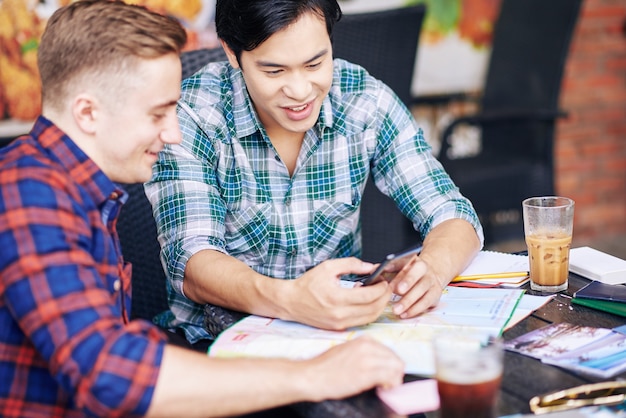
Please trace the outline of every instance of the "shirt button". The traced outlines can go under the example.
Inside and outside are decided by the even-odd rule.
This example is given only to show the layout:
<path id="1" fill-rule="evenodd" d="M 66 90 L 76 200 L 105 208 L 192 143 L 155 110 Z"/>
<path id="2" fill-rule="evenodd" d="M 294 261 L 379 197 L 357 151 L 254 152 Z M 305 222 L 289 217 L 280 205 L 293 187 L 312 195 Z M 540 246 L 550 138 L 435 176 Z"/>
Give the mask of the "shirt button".
<path id="1" fill-rule="evenodd" d="M 288 198 L 285 198 L 284 204 L 287 206 L 290 206 L 291 202 L 291 198 L 290 197 L 286 197 Z"/>
<path id="2" fill-rule="evenodd" d="M 295 256 L 297 253 L 297 249 L 295 248 L 291 248 L 288 252 L 289 255 L 291 256 Z"/>
<path id="3" fill-rule="evenodd" d="M 113 284 L 113 287 L 115 291 L 119 291 L 121 287 L 121 283 L 119 279 L 117 280 L 115 280 Z"/>
<path id="4" fill-rule="evenodd" d="M 276 161 L 280 161 L 280 156 L 278 155 L 276 155 L 275 158 Z"/>
<path id="5" fill-rule="evenodd" d="M 113 192 L 111 193 L 109 198 L 112 200 L 114 200 L 118 199 L 119 196 L 117 192 Z"/>

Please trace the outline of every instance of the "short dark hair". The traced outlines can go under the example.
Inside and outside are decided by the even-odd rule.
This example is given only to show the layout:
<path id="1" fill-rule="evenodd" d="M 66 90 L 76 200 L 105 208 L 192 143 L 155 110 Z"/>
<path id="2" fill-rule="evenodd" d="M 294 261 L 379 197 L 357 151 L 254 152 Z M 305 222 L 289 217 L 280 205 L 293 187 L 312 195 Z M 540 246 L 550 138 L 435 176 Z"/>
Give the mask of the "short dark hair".
<path id="1" fill-rule="evenodd" d="M 271 36 L 294 22 L 302 15 L 307 12 L 313 12 L 324 18 L 328 34 L 332 39 L 332 30 L 335 23 L 340 19 L 342 14 L 341 9 L 336 0 L 217 0 L 216 5 L 215 23 L 218 37 L 225 42 L 239 60 L 242 51 L 252 51 Z"/>

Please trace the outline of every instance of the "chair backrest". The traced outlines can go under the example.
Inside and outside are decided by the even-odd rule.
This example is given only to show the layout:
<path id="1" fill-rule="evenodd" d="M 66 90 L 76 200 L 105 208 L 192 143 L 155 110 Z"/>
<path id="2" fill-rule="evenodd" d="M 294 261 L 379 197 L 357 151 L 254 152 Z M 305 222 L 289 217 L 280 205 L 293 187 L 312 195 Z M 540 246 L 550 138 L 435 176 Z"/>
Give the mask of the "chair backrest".
<path id="1" fill-rule="evenodd" d="M 1 148 L 7 145 L 12 141 L 16 138 L 9 137 L 5 138 L 6 137 L 0 137 L 0 148 Z"/>
<path id="2" fill-rule="evenodd" d="M 151 320 L 155 315 L 168 309 L 165 274 L 160 261 L 160 246 L 157 240 L 157 232 L 151 206 L 144 192 L 142 183 L 124 185 L 124 189 L 130 194 L 129 199 L 123 207 L 117 225 L 124 260 L 133 264 L 132 279 L 132 295 L 131 318 L 140 318 Z"/>
<path id="3" fill-rule="evenodd" d="M 160 259 L 160 246 L 157 239 L 157 230 L 151 206 L 144 192 L 143 183 L 124 185 L 125 190 L 130 194 L 129 199 L 122 209 L 117 227 L 125 260 L 133 263 L 133 292 L 131 317 L 151 320 L 155 315 L 168 309 L 166 286 L 166 277 Z M 222 48 L 202 49 L 183 52 L 181 58 L 183 79 L 189 77 L 209 62 L 225 60 L 226 56 Z"/>
<path id="4" fill-rule="evenodd" d="M 554 194 L 554 141 L 556 120 L 565 113 L 558 108 L 564 68 L 582 0 L 502 0 L 494 31 L 492 48 L 478 113 L 464 115 L 454 120 L 443 132 L 439 159 L 465 196 L 472 201 L 483 222 L 486 243 L 523 238 L 521 201 L 527 197 Z M 480 126 L 481 151 L 476 155 L 451 158 L 447 151 L 456 128 L 465 124 Z"/>
<path id="5" fill-rule="evenodd" d="M 411 86 L 416 59 L 419 37 L 426 9 L 423 4 L 407 7 L 354 14 L 344 14 L 333 30 L 333 50 L 335 56 L 360 65 L 367 69 L 370 74 L 386 83 L 408 107 L 411 103 Z"/>
<path id="6" fill-rule="evenodd" d="M 186 51 L 181 54 L 182 74 L 183 79 L 188 78 L 207 64 L 211 62 L 223 61 L 227 60 L 226 54 L 220 46 L 216 48 L 203 48 L 194 50 Z"/>
<path id="7" fill-rule="evenodd" d="M 368 72 L 388 85 L 408 107 L 411 103 L 411 87 L 420 33 L 426 9 L 424 4 L 414 6 L 356 14 L 345 14 L 333 29 L 333 48 L 334 56 L 363 66 Z M 398 210 L 393 201 L 379 191 L 370 178 L 364 193 L 361 211 L 361 217 L 363 248 L 363 259 L 371 261 L 381 261 L 387 253 L 403 249 L 419 241 L 420 237 L 408 219 Z"/>
<path id="8" fill-rule="evenodd" d="M 503 0 L 494 31 L 492 49 L 480 105 L 483 112 L 506 109 L 525 110 L 542 109 L 555 111 L 558 107 L 563 72 L 574 28 L 578 18 L 581 0 Z M 552 140 L 530 144 L 525 141 L 501 141 L 503 126 L 484 127 L 482 135 L 483 149 L 499 150 L 504 147 L 507 152 L 534 153 L 544 160 L 552 160 Z M 553 138 L 554 124 L 532 125 L 526 124 L 522 126 L 510 126 L 508 132 L 519 138 Z M 538 136 L 537 129 L 547 130 Z"/>

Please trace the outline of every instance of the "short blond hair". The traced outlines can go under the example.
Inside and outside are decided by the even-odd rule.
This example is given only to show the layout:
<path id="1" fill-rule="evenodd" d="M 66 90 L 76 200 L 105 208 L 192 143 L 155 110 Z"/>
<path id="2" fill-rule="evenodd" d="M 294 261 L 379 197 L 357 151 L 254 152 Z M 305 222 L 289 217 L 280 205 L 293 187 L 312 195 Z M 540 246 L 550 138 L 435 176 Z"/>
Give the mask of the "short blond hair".
<path id="1" fill-rule="evenodd" d="M 59 109 L 67 96 L 71 86 L 87 78 L 101 78 L 110 74 L 123 76 L 138 60 L 157 58 L 172 53 L 179 54 L 186 43 L 187 37 L 185 30 L 177 20 L 151 11 L 142 6 L 127 4 L 121 1 L 103 0 L 82 0 L 57 9 L 48 21 L 38 49 L 38 63 L 42 86 L 42 101 L 44 105 Z"/>

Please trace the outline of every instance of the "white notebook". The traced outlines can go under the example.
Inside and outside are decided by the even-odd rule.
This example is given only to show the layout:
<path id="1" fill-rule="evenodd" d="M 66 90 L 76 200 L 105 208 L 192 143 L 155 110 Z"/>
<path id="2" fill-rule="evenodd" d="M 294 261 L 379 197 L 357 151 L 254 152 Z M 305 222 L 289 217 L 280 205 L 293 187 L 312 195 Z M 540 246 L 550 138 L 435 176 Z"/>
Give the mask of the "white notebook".
<path id="1" fill-rule="evenodd" d="M 529 269 L 528 256 L 487 250 L 484 250 L 479 252 L 471 264 L 460 274 L 464 276 L 469 275 L 502 273 L 509 272 L 527 271 Z"/>
<path id="2" fill-rule="evenodd" d="M 475 258 L 471 263 L 460 275 L 455 281 L 461 277 L 487 275 L 502 273 L 521 273 L 512 277 L 471 279 L 470 283 L 486 285 L 497 285 L 501 287 L 520 287 L 528 281 L 528 276 L 529 264 L 527 255 L 521 255 L 492 251 L 484 250 L 479 252 Z"/>
<path id="3" fill-rule="evenodd" d="M 570 259 L 569 270 L 574 273 L 578 274 L 589 279 L 609 284 L 621 284 L 626 283 L 626 261 L 617 257 L 589 247 L 578 247 L 570 250 Z"/>

